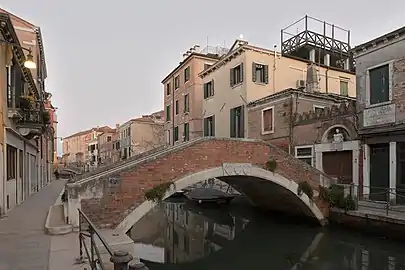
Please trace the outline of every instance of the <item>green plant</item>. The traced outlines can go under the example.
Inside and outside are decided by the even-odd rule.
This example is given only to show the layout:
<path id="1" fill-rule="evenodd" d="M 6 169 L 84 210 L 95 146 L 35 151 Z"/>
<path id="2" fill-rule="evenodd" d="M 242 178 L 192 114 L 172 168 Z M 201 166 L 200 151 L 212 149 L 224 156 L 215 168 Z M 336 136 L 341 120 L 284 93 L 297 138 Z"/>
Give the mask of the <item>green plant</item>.
<path id="1" fill-rule="evenodd" d="M 350 196 L 345 197 L 344 200 L 344 205 L 343 203 L 344 208 L 342 208 L 346 211 L 355 210 L 356 208 L 356 202 L 353 197 L 349 195 Z"/>
<path id="2" fill-rule="evenodd" d="M 175 186 L 174 182 L 166 182 L 168 183 L 163 183 L 155 186 L 151 189 L 146 192 L 145 194 L 145 198 L 149 201 L 151 201 L 157 203 L 161 202 L 163 200 L 166 193 L 172 186 L 175 188 Z"/>
<path id="3" fill-rule="evenodd" d="M 20 105 L 25 109 L 27 109 L 33 107 L 35 103 L 35 99 L 34 99 L 33 95 L 29 95 L 31 94 L 27 95 L 24 95 L 20 96 Z"/>
<path id="4" fill-rule="evenodd" d="M 50 115 L 48 111 L 43 111 L 42 113 L 42 117 L 45 124 L 50 124 Z"/>
<path id="5" fill-rule="evenodd" d="M 308 198 L 312 200 L 313 196 L 313 189 L 310 184 L 306 181 L 305 181 L 298 183 L 297 193 L 300 197 L 303 193 L 305 194 L 309 197 Z"/>
<path id="6" fill-rule="evenodd" d="M 266 166 L 267 170 L 272 171 L 270 172 L 274 172 L 277 168 L 277 163 L 275 159 L 270 159 L 266 162 Z"/>
<path id="7" fill-rule="evenodd" d="M 343 209 L 346 211 L 355 210 L 357 206 L 355 198 L 350 195 L 349 195 L 345 197 L 344 192 L 344 187 L 342 186 L 336 185 L 332 185 L 328 188 L 322 187 L 320 185 L 319 189 L 319 193 L 320 191 L 319 197 L 323 200 L 329 203 L 329 207 L 334 208 L 338 208 Z"/>

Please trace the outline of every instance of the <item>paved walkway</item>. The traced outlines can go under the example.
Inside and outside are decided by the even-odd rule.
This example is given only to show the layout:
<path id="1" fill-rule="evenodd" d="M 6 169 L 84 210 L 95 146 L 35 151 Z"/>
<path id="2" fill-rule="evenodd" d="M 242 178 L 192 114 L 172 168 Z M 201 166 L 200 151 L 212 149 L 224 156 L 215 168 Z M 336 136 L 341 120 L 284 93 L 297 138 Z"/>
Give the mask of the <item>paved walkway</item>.
<path id="1" fill-rule="evenodd" d="M 49 207 L 54 204 L 65 183 L 65 180 L 53 180 L 51 184 L 41 190 L 28 198 L 22 204 L 17 206 L 9 212 L 7 217 L 0 219 L 0 270 L 47 270 L 49 261 L 50 245 L 51 236 L 45 234 L 44 225 Z"/>

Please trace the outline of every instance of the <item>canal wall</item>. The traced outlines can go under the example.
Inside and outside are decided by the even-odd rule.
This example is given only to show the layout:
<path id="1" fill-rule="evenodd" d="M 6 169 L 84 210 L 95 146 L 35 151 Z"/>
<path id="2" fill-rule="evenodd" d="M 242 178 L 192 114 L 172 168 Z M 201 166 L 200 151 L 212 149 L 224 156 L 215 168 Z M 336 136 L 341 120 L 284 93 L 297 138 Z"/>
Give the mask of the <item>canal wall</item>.
<path id="1" fill-rule="evenodd" d="M 395 240 L 405 241 L 405 219 L 399 216 L 391 216 L 383 215 L 380 213 L 371 214 L 373 213 L 366 213 L 359 211 L 345 211 L 341 209 L 331 209 L 330 211 L 329 220 L 330 224 L 348 228 L 358 230 L 362 232 L 374 234 L 383 237 L 389 238 Z"/>

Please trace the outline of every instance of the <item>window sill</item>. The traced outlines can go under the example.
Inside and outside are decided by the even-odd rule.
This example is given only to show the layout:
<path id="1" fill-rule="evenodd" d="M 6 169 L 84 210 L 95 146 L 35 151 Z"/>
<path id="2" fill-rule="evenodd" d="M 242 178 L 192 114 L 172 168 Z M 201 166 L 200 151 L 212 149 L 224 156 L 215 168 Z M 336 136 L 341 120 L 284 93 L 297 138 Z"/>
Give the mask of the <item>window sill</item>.
<path id="1" fill-rule="evenodd" d="M 214 96 L 210 96 L 204 99 L 204 100 L 208 101 L 209 100 L 213 100 Z"/>
<path id="2" fill-rule="evenodd" d="M 184 112 L 184 115 L 189 115 L 189 111 L 185 111 L 187 112 Z"/>
<path id="3" fill-rule="evenodd" d="M 371 108 L 379 107 L 381 106 L 388 105 L 392 103 L 392 101 L 387 101 L 383 102 L 374 104 L 372 104 L 365 106 L 366 109 Z"/>
<path id="4" fill-rule="evenodd" d="M 238 87 L 242 85 L 243 83 L 244 82 L 239 82 L 241 83 L 235 84 L 232 86 L 230 87 L 233 89 Z"/>
<path id="5" fill-rule="evenodd" d="M 262 131 L 261 134 L 262 135 L 274 134 L 274 130 L 270 131 Z"/>
<path id="6" fill-rule="evenodd" d="M 269 83 L 259 82 L 253 82 L 257 85 L 263 86 L 267 86 L 268 84 Z"/>

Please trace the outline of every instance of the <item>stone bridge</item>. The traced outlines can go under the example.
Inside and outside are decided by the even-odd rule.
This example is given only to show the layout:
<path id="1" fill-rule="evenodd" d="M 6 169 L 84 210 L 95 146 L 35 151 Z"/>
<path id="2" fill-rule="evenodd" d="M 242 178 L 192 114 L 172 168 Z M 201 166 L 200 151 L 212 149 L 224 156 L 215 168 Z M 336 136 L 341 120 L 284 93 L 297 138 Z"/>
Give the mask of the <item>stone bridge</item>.
<path id="1" fill-rule="evenodd" d="M 179 190 L 210 178 L 217 178 L 229 184 L 247 197 L 256 205 L 274 210 L 287 211 L 296 214 L 303 214 L 317 219 L 322 224 L 329 213 L 328 204 L 319 198 L 319 186 L 330 184 L 331 179 L 321 172 L 293 157 L 284 151 L 274 146 L 259 140 L 241 139 L 222 139 L 209 137 L 194 140 L 152 153 L 151 155 L 129 161 L 91 175 L 86 178 L 80 178 L 76 182 L 67 184 L 69 225 L 78 226 L 77 208 L 81 209 L 99 228 L 113 228 L 126 232 L 141 218 L 156 205 L 145 199 L 145 192 L 156 185 L 171 181 L 175 183 L 175 188 Z M 306 180 L 314 190 L 314 195 L 311 201 L 305 194 L 299 196 L 297 192 L 298 184 Z M 266 169 L 266 164 L 271 159 L 277 162 L 277 168 L 272 172 Z M 166 197 L 172 195 L 176 190 L 172 189 L 166 193 Z"/>

